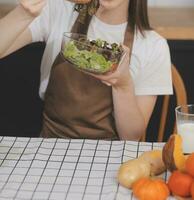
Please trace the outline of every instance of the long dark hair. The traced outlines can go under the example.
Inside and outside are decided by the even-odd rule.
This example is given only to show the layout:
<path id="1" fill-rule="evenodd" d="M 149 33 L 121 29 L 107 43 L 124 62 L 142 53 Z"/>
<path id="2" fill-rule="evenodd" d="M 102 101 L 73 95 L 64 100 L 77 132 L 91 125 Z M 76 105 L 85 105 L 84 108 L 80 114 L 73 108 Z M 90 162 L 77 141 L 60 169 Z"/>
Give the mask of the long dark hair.
<path id="1" fill-rule="evenodd" d="M 148 7 L 147 0 L 129 0 L 129 5 L 128 12 L 129 16 L 128 17 L 128 21 L 130 28 L 134 33 L 136 29 L 137 30 L 138 30 L 143 34 L 144 31 L 147 30 L 151 30 L 151 27 L 149 22 L 148 13 Z"/>

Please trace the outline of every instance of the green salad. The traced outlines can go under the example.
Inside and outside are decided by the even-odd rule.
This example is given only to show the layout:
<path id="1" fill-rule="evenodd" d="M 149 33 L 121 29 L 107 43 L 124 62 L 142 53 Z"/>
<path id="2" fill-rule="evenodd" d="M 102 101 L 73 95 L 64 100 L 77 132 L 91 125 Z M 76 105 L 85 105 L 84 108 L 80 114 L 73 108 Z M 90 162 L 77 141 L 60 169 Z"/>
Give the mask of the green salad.
<path id="1" fill-rule="evenodd" d="M 100 73 L 104 73 L 110 71 L 115 65 L 119 63 L 120 58 L 122 49 L 116 44 L 109 45 L 109 44 L 102 40 L 97 39 L 99 40 L 91 40 L 93 41 L 86 40 L 78 41 L 72 40 L 67 43 L 66 44 L 64 48 L 63 54 L 65 58 L 73 64 L 77 66 L 78 68 L 92 72 Z"/>

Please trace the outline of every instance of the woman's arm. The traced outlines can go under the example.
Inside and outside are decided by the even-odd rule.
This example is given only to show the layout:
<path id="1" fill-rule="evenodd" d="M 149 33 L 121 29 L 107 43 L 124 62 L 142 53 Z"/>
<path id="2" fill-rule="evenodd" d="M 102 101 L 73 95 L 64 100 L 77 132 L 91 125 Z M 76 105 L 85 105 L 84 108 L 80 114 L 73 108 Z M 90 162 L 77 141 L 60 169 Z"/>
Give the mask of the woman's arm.
<path id="1" fill-rule="evenodd" d="M 113 87 L 112 91 L 113 93 L 114 111 L 114 115 L 117 129 L 120 139 L 125 140 L 139 140 L 142 136 L 143 133 L 145 133 L 146 129 L 156 101 L 156 96 L 136 96 L 134 92 L 134 89 L 132 81 L 129 83 L 128 87 L 124 88 L 117 88 Z"/>
<path id="2" fill-rule="evenodd" d="M 27 28 L 31 22 L 35 19 L 35 17 L 39 15 L 42 9 L 45 5 L 46 0 L 22 0 L 19 6 L 18 6 L 6 16 L 0 20 L 0 58 L 1 58 L 24 46 L 28 44 L 32 41 L 32 37 L 29 29 Z"/>
<path id="3" fill-rule="evenodd" d="M 116 126 L 119 136 L 121 140 L 139 140 L 145 132 L 156 101 L 156 96 L 136 96 L 134 91 L 134 87 L 131 75 L 129 69 L 129 50 L 127 47 L 123 47 L 125 52 L 125 55 L 122 60 L 117 70 L 113 73 L 109 75 L 102 75 L 98 76 L 94 75 L 93 76 L 101 80 L 101 81 L 109 86 L 112 86 L 113 101 L 114 107 L 114 114 Z"/>

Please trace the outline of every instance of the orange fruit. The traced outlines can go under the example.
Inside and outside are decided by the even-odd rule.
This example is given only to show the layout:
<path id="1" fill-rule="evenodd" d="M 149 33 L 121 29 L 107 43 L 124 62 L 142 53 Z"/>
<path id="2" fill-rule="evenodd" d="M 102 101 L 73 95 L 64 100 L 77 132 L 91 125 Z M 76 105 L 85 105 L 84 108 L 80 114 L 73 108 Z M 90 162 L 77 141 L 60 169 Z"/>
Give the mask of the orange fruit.
<path id="1" fill-rule="evenodd" d="M 190 154 L 186 161 L 185 165 L 186 171 L 187 173 L 194 177 L 194 153 Z"/>
<path id="2" fill-rule="evenodd" d="M 175 195 L 183 197 L 189 197 L 191 194 L 191 186 L 194 181 L 194 179 L 189 175 L 185 173 L 183 173 L 179 171 L 174 171 L 171 175 L 168 181 L 168 185 L 171 192 Z"/>
<path id="3" fill-rule="evenodd" d="M 192 200 L 194 200 L 194 181 L 191 186 L 191 192 Z"/>

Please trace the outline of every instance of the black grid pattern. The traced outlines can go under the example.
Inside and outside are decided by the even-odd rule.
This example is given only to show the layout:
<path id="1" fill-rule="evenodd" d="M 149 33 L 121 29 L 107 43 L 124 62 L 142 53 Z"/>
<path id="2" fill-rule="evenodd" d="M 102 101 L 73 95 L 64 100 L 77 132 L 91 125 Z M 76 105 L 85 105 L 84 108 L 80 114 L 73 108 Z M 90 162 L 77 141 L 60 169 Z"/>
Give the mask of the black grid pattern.
<path id="1" fill-rule="evenodd" d="M 31 199 L 36 200 L 45 200 L 49 199 L 58 200 L 106 200 L 124 200 L 135 199 L 132 195 L 130 191 L 118 185 L 116 178 L 118 169 L 122 162 L 138 157 L 142 152 L 154 149 L 161 149 L 163 145 L 162 143 L 142 143 L 127 141 L 128 142 L 118 141 L 82 140 L 47 139 L 35 138 L 26 138 L 0 137 L 0 199 L 10 199 L 27 200 Z M 168 175 L 164 173 L 161 177 L 165 179 Z"/>

